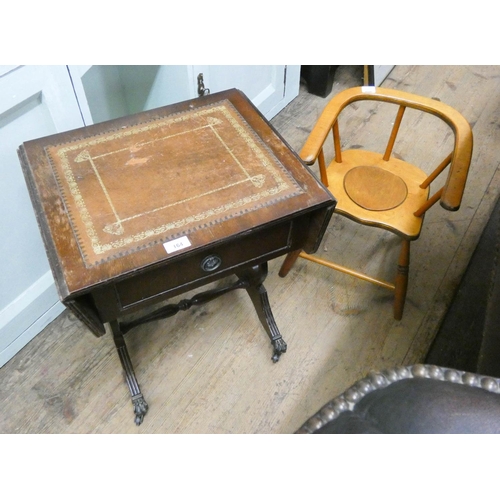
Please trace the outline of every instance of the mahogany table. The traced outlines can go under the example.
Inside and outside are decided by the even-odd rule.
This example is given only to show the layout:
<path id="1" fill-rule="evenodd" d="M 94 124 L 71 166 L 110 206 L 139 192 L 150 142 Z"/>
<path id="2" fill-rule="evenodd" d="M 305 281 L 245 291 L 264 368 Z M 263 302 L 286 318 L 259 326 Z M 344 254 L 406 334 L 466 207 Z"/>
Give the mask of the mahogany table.
<path id="1" fill-rule="evenodd" d="M 273 360 L 277 361 L 287 347 L 274 320 L 264 285 L 268 260 L 293 252 L 316 252 L 335 205 L 333 198 L 243 93 L 234 89 L 180 103 L 23 143 L 18 152 L 61 301 L 97 336 L 104 335 L 107 323 L 112 332 L 132 398 L 136 424 L 143 422 L 148 406 L 140 390 L 124 340 L 124 333 L 142 323 L 166 317 L 239 288 L 247 290 L 273 346 Z M 129 314 L 201 286 L 228 276 L 235 275 L 234 283 L 201 293 L 175 304 L 161 305 L 152 313 L 130 320 Z"/>

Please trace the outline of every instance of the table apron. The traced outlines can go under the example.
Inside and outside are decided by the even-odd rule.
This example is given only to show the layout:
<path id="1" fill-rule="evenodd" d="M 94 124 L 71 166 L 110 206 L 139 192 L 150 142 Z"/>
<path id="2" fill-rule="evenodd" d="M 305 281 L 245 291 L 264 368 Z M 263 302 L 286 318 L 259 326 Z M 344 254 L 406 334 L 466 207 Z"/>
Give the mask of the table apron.
<path id="1" fill-rule="evenodd" d="M 167 263 L 165 265 L 146 270 L 131 277 L 102 286 L 92 292 L 92 296 L 101 320 L 105 323 L 122 316 L 225 277 L 247 268 L 270 260 L 283 255 L 303 244 L 303 235 L 308 232 L 303 230 L 309 223 L 309 213 L 296 219 L 276 224 L 240 237 L 236 239 Z M 211 256 L 221 264 L 212 271 L 203 270 L 202 262 Z"/>

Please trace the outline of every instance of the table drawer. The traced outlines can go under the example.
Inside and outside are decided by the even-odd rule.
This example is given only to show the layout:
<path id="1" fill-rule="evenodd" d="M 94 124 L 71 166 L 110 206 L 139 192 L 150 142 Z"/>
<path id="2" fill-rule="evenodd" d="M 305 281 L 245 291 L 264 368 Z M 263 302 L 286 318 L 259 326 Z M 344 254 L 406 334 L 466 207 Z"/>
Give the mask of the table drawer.
<path id="1" fill-rule="evenodd" d="M 181 288 L 178 293 L 183 291 L 221 278 L 237 268 L 273 258 L 285 253 L 290 249 L 292 222 L 285 223 L 267 228 L 214 247 L 208 250 L 199 252 L 193 255 L 188 255 L 173 262 L 116 283 L 115 288 L 119 303 L 119 308 L 123 311 L 140 304 L 155 297 L 160 297 Z"/>

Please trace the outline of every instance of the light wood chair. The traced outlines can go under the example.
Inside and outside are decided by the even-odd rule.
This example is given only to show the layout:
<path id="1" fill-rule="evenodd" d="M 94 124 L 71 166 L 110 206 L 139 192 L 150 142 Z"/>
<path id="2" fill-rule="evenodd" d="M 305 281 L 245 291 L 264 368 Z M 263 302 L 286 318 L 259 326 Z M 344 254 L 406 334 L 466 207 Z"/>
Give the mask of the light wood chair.
<path id="1" fill-rule="evenodd" d="M 394 283 L 375 278 L 323 259 L 298 251 L 288 254 L 280 270 L 280 277 L 286 276 L 299 256 L 311 261 L 365 280 L 394 291 L 394 319 L 402 318 L 407 289 L 410 254 L 410 241 L 417 239 L 420 235 L 425 213 L 439 200 L 442 207 L 454 212 L 460 207 L 472 154 L 473 138 L 470 125 L 458 111 L 439 101 L 396 90 L 371 87 L 356 87 L 340 92 L 328 103 L 308 138 L 300 154 L 305 164 L 312 165 L 318 161 L 321 180 L 329 189 L 337 200 L 335 212 L 361 224 L 373 226 L 390 231 L 402 238 L 402 244 Z M 450 127 L 454 135 L 454 144 L 451 152 L 429 176 L 420 168 L 393 156 L 393 148 L 406 108 L 412 108 L 438 117 Z M 396 117 L 384 153 L 355 149 L 342 151 L 338 119 L 341 112 L 352 103 L 365 100 L 380 101 L 397 107 Z M 327 167 L 325 159 L 324 145 L 331 130 L 333 134 L 334 158 Z M 449 166 L 448 173 L 443 186 L 430 195 L 432 182 Z"/>

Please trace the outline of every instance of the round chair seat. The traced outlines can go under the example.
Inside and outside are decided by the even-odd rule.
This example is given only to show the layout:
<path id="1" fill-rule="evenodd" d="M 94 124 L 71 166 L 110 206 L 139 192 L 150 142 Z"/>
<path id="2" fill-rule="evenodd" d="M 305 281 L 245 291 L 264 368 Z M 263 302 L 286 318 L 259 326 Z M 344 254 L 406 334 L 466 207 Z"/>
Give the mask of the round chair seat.
<path id="1" fill-rule="evenodd" d="M 344 188 L 349 197 L 352 201 L 366 210 L 375 211 L 383 211 L 392 209 L 403 203 L 407 196 L 408 192 L 407 186 L 403 180 L 398 176 L 388 171 L 376 166 L 358 166 L 349 171 L 344 178 Z"/>

